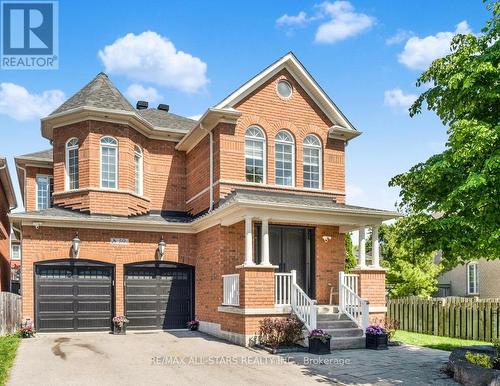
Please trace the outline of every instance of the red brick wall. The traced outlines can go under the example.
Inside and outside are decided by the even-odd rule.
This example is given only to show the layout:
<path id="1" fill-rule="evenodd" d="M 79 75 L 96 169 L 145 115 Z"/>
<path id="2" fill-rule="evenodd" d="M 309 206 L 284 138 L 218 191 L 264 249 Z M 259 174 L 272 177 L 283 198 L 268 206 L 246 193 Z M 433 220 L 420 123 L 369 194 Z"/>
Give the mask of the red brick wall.
<path id="1" fill-rule="evenodd" d="M 209 187 L 210 175 L 210 152 L 209 135 L 206 135 L 186 156 L 186 184 L 187 182 L 186 192 L 187 210 L 194 214 L 201 212 L 209 207 L 209 201 L 210 195 L 208 190 L 204 193 L 201 192 Z"/>
<path id="2" fill-rule="evenodd" d="M 386 306 L 385 293 L 385 270 L 365 269 L 367 270 L 357 269 L 353 272 L 359 275 L 358 282 L 358 288 L 360 297 L 368 300 L 371 307 L 382 307 Z"/>
<path id="3" fill-rule="evenodd" d="M 36 175 L 46 175 L 53 176 L 53 170 L 49 168 L 30 167 L 26 167 L 26 180 L 25 193 L 26 191 L 25 203 L 26 207 L 25 208 L 26 211 L 36 211 Z"/>
<path id="4" fill-rule="evenodd" d="M 5 192 L 1 183 L 0 186 L 0 291 L 9 291 L 10 275 L 10 225 L 8 220 L 9 206 Z"/>

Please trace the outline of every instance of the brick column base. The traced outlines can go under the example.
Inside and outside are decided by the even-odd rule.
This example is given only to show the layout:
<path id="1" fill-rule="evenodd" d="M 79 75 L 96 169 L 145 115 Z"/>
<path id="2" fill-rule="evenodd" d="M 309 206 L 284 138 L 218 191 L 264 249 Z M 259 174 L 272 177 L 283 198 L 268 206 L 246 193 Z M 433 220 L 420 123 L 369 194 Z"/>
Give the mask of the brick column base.
<path id="1" fill-rule="evenodd" d="M 357 268 L 352 272 L 359 275 L 358 280 L 358 293 L 360 297 L 369 301 L 370 317 L 370 323 L 374 322 L 378 322 L 385 317 L 387 309 L 386 307 L 385 286 L 385 280 L 386 270 L 383 268 L 366 267 L 368 268 Z"/>
<path id="2" fill-rule="evenodd" d="M 237 267 L 240 275 L 240 308 L 270 308 L 274 307 L 275 301 L 275 276 L 274 274 L 277 267 L 273 266 L 265 267 L 258 266 L 252 267 L 253 266 L 247 267 Z"/>

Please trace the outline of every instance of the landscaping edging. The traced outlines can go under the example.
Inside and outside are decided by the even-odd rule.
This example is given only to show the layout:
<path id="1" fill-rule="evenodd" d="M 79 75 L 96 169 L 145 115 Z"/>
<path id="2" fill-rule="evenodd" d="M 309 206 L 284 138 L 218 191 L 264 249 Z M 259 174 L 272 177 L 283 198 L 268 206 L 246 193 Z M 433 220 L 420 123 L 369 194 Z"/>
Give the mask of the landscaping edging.
<path id="1" fill-rule="evenodd" d="M 273 348 L 259 344 L 256 344 L 255 347 L 262 349 L 272 354 L 282 354 L 298 352 L 308 352 L 308 348 L 299 345 L 292 347 L 283 347 Z"/>
<path id="2" fill-rule="evenodd" d="M 465 386 L 500 386 L 500 370 L 484 368 L 473 364 L 469 362 L 464 358 L 467 351 L 475 353 L 483 353 L 493 355 L 494 349 L 488 346 L 471 346 L 456 349 L 450 354 L 447 369 L 452 375 L 454 380 Z"/>

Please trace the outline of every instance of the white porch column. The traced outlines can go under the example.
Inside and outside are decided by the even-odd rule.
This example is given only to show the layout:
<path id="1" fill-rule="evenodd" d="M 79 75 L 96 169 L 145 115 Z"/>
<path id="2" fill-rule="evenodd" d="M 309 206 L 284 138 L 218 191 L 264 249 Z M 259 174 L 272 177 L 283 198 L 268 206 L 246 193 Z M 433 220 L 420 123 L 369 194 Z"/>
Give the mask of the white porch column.
<path id="1" fill-rule="evenodd" d="M 269 244 L 269 233 L 268 218 L 262 218 L 262 231 L 261 238 L 262 236 L 261 243 L 262 247 L 261 254 L 261 265 L 270 265 Z"/>
<path id="2" fill-rule="evenodd" d="M 360 227 L 359 230 L 358 250 L 359 256 L 359 260 L 358 262 L 360 267 L 366 267 L 366 232 L 365 227 Z"/>
<path id="3" fill-rule="evenodd" d="M 245 260 L 244 264 L 245 266 L 249 266 L 254 265 L 253 256 L 253 250 L 252 227 L 252 217 L 250 216 L 246 216 L 245 219 Z"/>
<path id="4" fill-rule="evenodd" d="M 373 226 L 372 229 L 372 250 L 373 266 L 375 267 L 379 267 L 380 265 L 380 256 L 379 235 L 379 226 Z"/>

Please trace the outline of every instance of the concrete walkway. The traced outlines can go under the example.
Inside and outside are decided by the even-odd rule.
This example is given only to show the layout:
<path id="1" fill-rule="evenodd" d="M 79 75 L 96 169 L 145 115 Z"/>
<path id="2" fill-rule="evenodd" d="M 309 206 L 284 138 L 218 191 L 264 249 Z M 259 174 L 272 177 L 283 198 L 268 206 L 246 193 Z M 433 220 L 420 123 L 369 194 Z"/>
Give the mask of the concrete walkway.
<path id="1" fill-rule="evenodd" d="M 377 352 L 365 350 L 351 350 L 339 351 L 327 356 L 316 356 L 303 353 L 275 356 L 263 351 L 239 347 L 197 332 L 179 331 L 171 332 L 133 333 L 123 336 L 100 333 L 41 334 L 35 338 L 22 341 L 8 382 L 9 386 L 32 385 L 132 385 L 183 385 L 187 384 L 218 385 L 224 384 L 241 385 L 309 385 L 321 383 L 332 384 L 365 384 L 388 385 L 404 384 L 413 385 L 426 384 L 451 385 L 456 384 L 438 370 L 446 360 L 449 353 L 435 350 L 406 347 L 396 347 L 384 352 Z"/>

